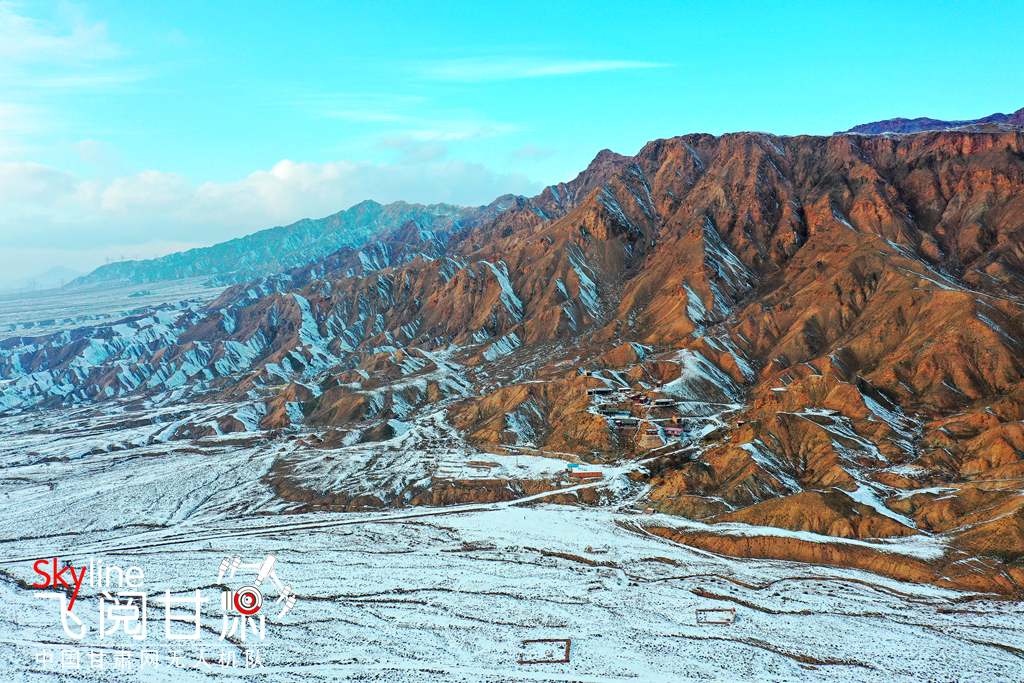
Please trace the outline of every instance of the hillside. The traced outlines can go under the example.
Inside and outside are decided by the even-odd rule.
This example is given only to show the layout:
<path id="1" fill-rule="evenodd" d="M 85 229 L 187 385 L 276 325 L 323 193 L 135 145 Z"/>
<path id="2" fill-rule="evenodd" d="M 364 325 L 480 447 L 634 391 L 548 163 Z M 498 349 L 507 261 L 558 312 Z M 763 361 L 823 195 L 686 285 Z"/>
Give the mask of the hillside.
<path id="1" fill-rule="evenodd" d="M 411 221 L 427 229 L 446 230 L 491 219 L 516 199 L 511 196 L 497 198 L 489 206 L 465 207 L 445 204 L 423 205 L 398 202 L 384 205 L 368 200 L 328 217 L 317 219 L 304 219 L 290 225 L 272 228 L 208 247 L 193 249 L 145 261 L 125 261 L 108 264 L 72 281 L 71 287 L 106 282 L 123 283 L 142 283 L 210 276 L 219 284 L 243 282 L 272 273 L 279 273 L 317 260 L 344 246 L 359 247 L 373 237 Z"/>
<path id="2" fill-rule="evenodd" d="M 276 459 L 261 481 L 300 511 L 485 503 L 545 493 L 549 501 L 665 512 L 644 532 L 718 553 L 839 565 L 962 590 L 1024 595 L 1024 173 L 1024 132 L 929 132 L 896 137 L 855 135 L 779 137 L 765 134 L 691 135 L 650 142 L 632 158 L 604 152 L 580 176 L 475 224 L 436 230 L 409 220 L 362 248 L 347 247 L 289 272 L 234 286 L 209 305 L 154 311 L 108 325 L 0 342 L 1 407 L 13 411 L 108 400 L 148 406 L 206 402 L 205 416 L 168 419 L 153 440 L 193 440 L 249 430 L 295 446 Z M 607 485 L 561 491 L 559 477 L 539 471 L 488 485 L 452 471 L 499 467 L 517 452 L 567 460 L 613 472 Z M 395 445 L 414 425 L 423 435 L 417 456 Z M 471 450 L 461 465 L 446 464 L 462 440 Z M 359 445 L 361 456 L 335 459 L 331 452 Z M 912 561 L 894 548 L 927 548 Z M 701 523 L 673 527 L 666 516 Z"/>

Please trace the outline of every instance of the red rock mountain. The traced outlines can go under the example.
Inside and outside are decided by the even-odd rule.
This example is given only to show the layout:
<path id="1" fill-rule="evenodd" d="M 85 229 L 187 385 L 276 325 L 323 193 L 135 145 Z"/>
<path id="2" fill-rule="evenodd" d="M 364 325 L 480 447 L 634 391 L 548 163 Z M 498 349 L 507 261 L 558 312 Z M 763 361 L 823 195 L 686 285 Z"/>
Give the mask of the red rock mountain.
<path id="1" fill-rule="evenodd" d="M 286 430 L 298 419 L 322 430 L 361 430 L 365 439 L 385 438 L 389 421 L 441 404 L 460 433 L 483 449 L 520 445 L 589 455 L 596 462 L 644 461 L 633 480 L 648 487 L 641 504 L 687 518 L 785 530 L 777 536 L 657 529 L 657 533 L 718 552 L 843 564 L 961 588 L 1021 592 L 1024 579 L 1024 131 L 955 131 L 893 136 L 778 137 L 765 134 L 691 135 L 651 142 L 632 158 L 603 151 L 583 174 L 476 226 L 433 231 L 410 222 L 359 251 L 347 248 L 287 276 L 235 286 L 166 337 L 115 343 L 95 330 L 64 337 L 10 340 L 0 345 L 0 376 L 41 371 L 67 391 L 33 394 L 43 405 L 75 398 L 163 390 L 169 381 L 218 400 L 268 391 L 263 429 Z M 419 488 L 391 498 L 352 485 L 330 492 L 329 505 L 458 502 L 456 492 Z M 872 546 L 842 544 L 840 540 L 898 539 L 911 535 L 942 540 L 940 560 L 901 561 Z M 622 397 L 617 407 L 650 427 L 624 428 L 602 413 L 588 389 L 616 387 L 646 395 L 648 402 Z M 79 362 L 101 337 L 114 348 L 102 363 Z M 279 493 L 298 496 L 281 465 Z M 669 437 L 666 424 L 683 433 L 680 443 Z"/>

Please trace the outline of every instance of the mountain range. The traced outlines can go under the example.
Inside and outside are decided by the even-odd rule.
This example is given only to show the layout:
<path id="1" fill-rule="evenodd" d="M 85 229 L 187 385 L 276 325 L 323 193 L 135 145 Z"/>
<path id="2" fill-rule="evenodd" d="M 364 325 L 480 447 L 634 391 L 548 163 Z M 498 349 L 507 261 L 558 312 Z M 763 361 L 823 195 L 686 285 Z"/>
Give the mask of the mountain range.
<path id="1" fill-rule="evenodd" d="M 845 131 L 836 132 L 837 135 L 844 133 L 876 134 L 891 133 L 912 133 L 942 130 L 972 126 L 983 126 L 987 124 L 1003 124 L 1009 126 L 1024 126 L 1024 107 L 1011 114 L 996 113 L 985 117 L 969 120 L 954 120 L 950 121 L 921 117 L 913 119 L 901 118 L 896 118 L 859 125 Z"/>
<path id="2" fill-rule="evenodd" d="M 78 278 L 84 274 L 62 266 L 55 266 L 36 276 L 12 281 L 0 282 L 0 288 L 14 290 L 24 289 L 29 290 L 38 290 L 58 288 Z"/>
<path id="3" fill-rule="evenodd" d="M 208 247 L 194 249 L 144 261 L 123 261 L 107 264 L 69 283 L 72 287 L 100 283 L 140 283 L 208 276 L 218 283 L 241 282 L 304 265 L 323 257 L 344 246 L 360 246 L 375 236 L 410 222 L 429 229 L 446 230 L 492 218 L 516 199 L 510 195 L 497 198 L 489 206 L 465 207 L 446 204 L 422 205 L 399 201 L 384 205 L 368 200 L 322 219 L 304 219 L 290 225 L 272 228 Z"/>
<path id="4" fill-rule="evenodd" d="M 482 453 L 541 452 L 556 458 L 576 454 L 593 467 L 632 463 L 617 486 L 630 492 L 630 504 L 707 524 L 684 532 L 655 524 L 646 531 L 717 553 L 850 566 L 916 582 L 1020 596 L 1024 589 L 1024 133 L 1005 118 L 1006 129 L 964 130 L 965 121 L 931 133 L 908 133 L 896 119 L 830 136 L 781 137 L 762 133 L 696 134 L 652 141 L 631 157 L 603 150 L 579 176 L 530 198 L 510 196 L 476 209 L 363 205 L 321 222 L 302 222 L 292 262 L 261 251 L 235 273 L 263 273 L 233 285 L 208 305 L 148 311 L 119 322 L 0 342 L 0 410 L 16 411 L 96 401 L 205 401 L 224 410 L 206 422 L 179 421 L 166 429 L 166 439 L 191 440 L 238 431 L 260 431 L 272 439 L 302 439 L 310 454 L 278 459 L 265 479 L 276 495 L 306 509 L 350 510 L 502 500 L 557 486 L 547 478 L 520 479 L 500 487 L 434 477 L 339 477 L 313 454 L 356 442 L 384 444 L 417 416 L 441 408 L 446 422 Z M 171 277 L 217 273 L 213 251 L 166 263 Z M 612 488 L 569 491 L 549 500 L 576 505 L 604 504 L 620 495 Z M 888 545 L 911 537 L 934 545 L 937 554 L 915 559 L 891 554 Z M 156 277 L 159 271 L 141 269 L 103 277 Z M 260 407 L 257 415 L 231 407 L 254 399 Z M 340 226 L 363 225 L 359 242 Z"/>
<path id="5" fill-rule="evenodd" d="M 526 198 L 507 195 L 496 199 L 487 206 L 467 207 L 444 204 L 422 205 L 399 201 L 384 205 L 368 200 L 322 219 L 304 219 L 289 225 L 272 228 L 208 247 L 194 249 L 144 261 L 123 261 L 107 264 L 82 277 L 68 270 L 69 277 L 55 278 L 49 285 L 67 280 L 74 286 L 102 283 L 140 283 L 208 276 L 217 284 L 231 284 L 285 271 L 311 263 L 345 246 L 357 247 L 410 221 L 425 228 L 446 230 L 486 222 L 511 206 L 523 202 Z M 914 119 L 896 118 L 859 125 L 835 134 L 852 133 L 866 134 L 911 133 L 992 124 L 1024 127 L 1024 108 L 1009 115 L 998 113 L 974 120 L 947 121 L 923 117 Z M 567 185 L 562 183 L 546 189 L 530 203 L 539 215 L 558 217 Z M 605 149 L 586 172 L 592 175 L 600 172 L 615 154 Z"/>

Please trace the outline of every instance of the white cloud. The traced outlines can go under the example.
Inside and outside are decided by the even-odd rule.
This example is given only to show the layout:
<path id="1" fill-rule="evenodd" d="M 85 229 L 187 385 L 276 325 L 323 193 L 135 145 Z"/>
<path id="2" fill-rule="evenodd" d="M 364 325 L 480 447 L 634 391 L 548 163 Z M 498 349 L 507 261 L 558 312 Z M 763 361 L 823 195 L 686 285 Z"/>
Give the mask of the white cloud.
<path id="1" fill-rule="evenodd" d="M 176 174 L 147 170 L 132 176 L 117 178 L 103 191 L 100 200 L 100 208 L 105 211 L 126 214 L 130 211 L 150 211 L 173 212 L 193 199 L 194 189 L 186 178 Z"/>
<path id="2" fill-rule="evenodd" d="M 81 15 L 67 17 L 67 26 L 58 27 L 48 23 L 20 15 L 15 11 L 16 5 L 9 2 L 0 2 L 0 62 L 30 63 L 37 62 L 76 62 L 111 58 L 120 55 L 121 49 L 107 38 L 106 22 L 87 23 Z"/>
<path id="3" fill-rule="evenodd" d="M 505 193 L 536 194 L 542 187 L 520 174 L 500 174 L 480 164 L 456 160 L 433 160 L 407 164 L 383 164 L 346 160 L 318 163 L 283 160 L 268 170 L 259 170 L 235 182 L 195 184 L 181 175 L 151 170 L 106 181 L 83 179 L 74 173 L 34 163 L 14 162 L 0 164 L 0 268 L 26 270 L 19 263 L 19 254 L 32 257 L 31 268 L 18 276 L 31 276 L 57 264 L 84 271 L 94 267 L 97 253 L 151 254 L 153 244 L 208 245 L 307 217 L 324 217 L 369 198 L 384 203 L 399 200 L 422 203 L 485 204 Z M 60 261 L 43 262 L 40 255 L 51 252 L 56 244 L 60 246 Z"/>
<path id="4" fill-rule="evenodd" d="M 0 202 L 20 205 L 23 207 L 64 203 L 75 194 L 78 186 L 78 177 L 73 173 L 30 162 L 0 162 Z"/>
<path id="5" fill-rule="evenodd" d="M 551 60 L 523 57 L 482 57 L 438 62 L 425 65 L 420 69 L 425 77 L 438 80 L 478 82 L 591 73 L 615 70 L 656 68 L 672 66 L 668 64 L 636 61 L 594 60 Z"/>
<path id="6" fill-rule="evenodd" d="M 179 215 L 190 222 L 199 222 L 206 216 L 213 216 L 220 221 L 237 223 L 240 217 L 250 225 L 292 221 L 304 217 L 317 217 L 331 214 L 368 198 L 385 203 L 401 199 L 412 202 L 429 203 L 484 204 L 507 192 L 529 192 L 540 189 L 519 174 L 498 174 L 480 164 L 454 160 L 412 164 L 378 164 L 345 160 L 322 163 L 298 162 L 283 160 L 268 171 L 258 171 L 237 182 L 224 184 L 206 183 L 196 188 L 192 201 L 179 211 Z"/>

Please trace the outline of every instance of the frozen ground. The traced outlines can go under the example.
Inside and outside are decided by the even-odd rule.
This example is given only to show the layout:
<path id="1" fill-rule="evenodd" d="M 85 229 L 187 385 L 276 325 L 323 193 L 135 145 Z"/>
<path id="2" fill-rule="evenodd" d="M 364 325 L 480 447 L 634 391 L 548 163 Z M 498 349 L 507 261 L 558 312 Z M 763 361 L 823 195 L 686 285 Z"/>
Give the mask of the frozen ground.
<path id="1" fill-rule="evenodd" d="M 92 287 L 13 294 L 0 296 L 0 340 L 17 336 L 40 336 L 74 328 L 114 321 L 130 315 L 135 311 L 147 310 L 163 305 L 183 307 L 191 303 L 213 301 L 223 291 L 224 286 L 208 287 L 203 284 L 210 278 L 202 277 L 137 285 Z"/>
<path id="2" fill-rule="evenodd" d="M 770 561 L 730 559 L 679 546 L 644 532 L 643 524 L 683 525 L 677 518 L 631 514 L 625 504 L 593 509 L 548 505 L 543 494 L 526 501 L 445 508 L 410 508 L 374 513 L 279 514 L 289 508 L 260 480 L 277 456 L 301 456 L 300 446 L 244 433 L 215 436 L 196 443 L 165 441 L 169 424 L 224 412 L 225 406 L 153 407 L 129 411 L 110 403 L 105 408 L 25 413 L 0 419 L 0 548 L 0 676 L 6 680 L 503 681 L 1020 681 L 1024 676 L 1024 607 L 900 582 L 861 572 Z M 73 610 L 91 630 L 78 642 L 64 634 L 56 601 L 34 596 L 33 560 L 57 557 L 82 567 L 93 557 L 108 566 L 140 567 L 149 602 L 146 640 L 96 636 L 99 594 L 85 582 Z M 311 462 L 307 476 L 335 484 L 362 481 L 376 448 L 396 477 L 426 476 L 445 461 L 490 461 L 512 471 L 516 457 L 469 453 L 428 415 L 385 444 L 362 444 L 334 450 L 328 463 Z M 216 583 L 218 564 L 227 557 L 257 563 L 269 553 L 277 557 L 276 573 L 300 598 L 282 618 L 276 588 L 267 580 L 265 640 L 219 639 L 223 620 Z M 197 588 L 205 598 L 200 640 L 167 641 L 160 598 L 166 590 L 184 598 Z M 572 638 L 569 663 L 519 664 L 525 639 Z M 732 626 L 696 626 L 696 608 L 736 608 L 738 621 Z M 63 651 L 80 651 L 80 669 L 62 669 Z M 116 651 L 132 652 L 131 670 L 113 669 Z M 141 650 L 157 651 L 157 668 L 140 669 Z M 104 669 L 90 669 L 89 651 L 105 653 Z M 262 668 L 244 668 L 246 652 L 259 655 Z M 579 486 L 614 486 L 614 472 L 604 481 Z M 182 652 L 177 667 L 168 667 L 172 650 Z M 235 668 L 221 666 L 220 657 L 234 656 Z M 524 455 L 519 464 L 544 473 Z M 49 652 L 53 662 L 36 661 Z"/>

